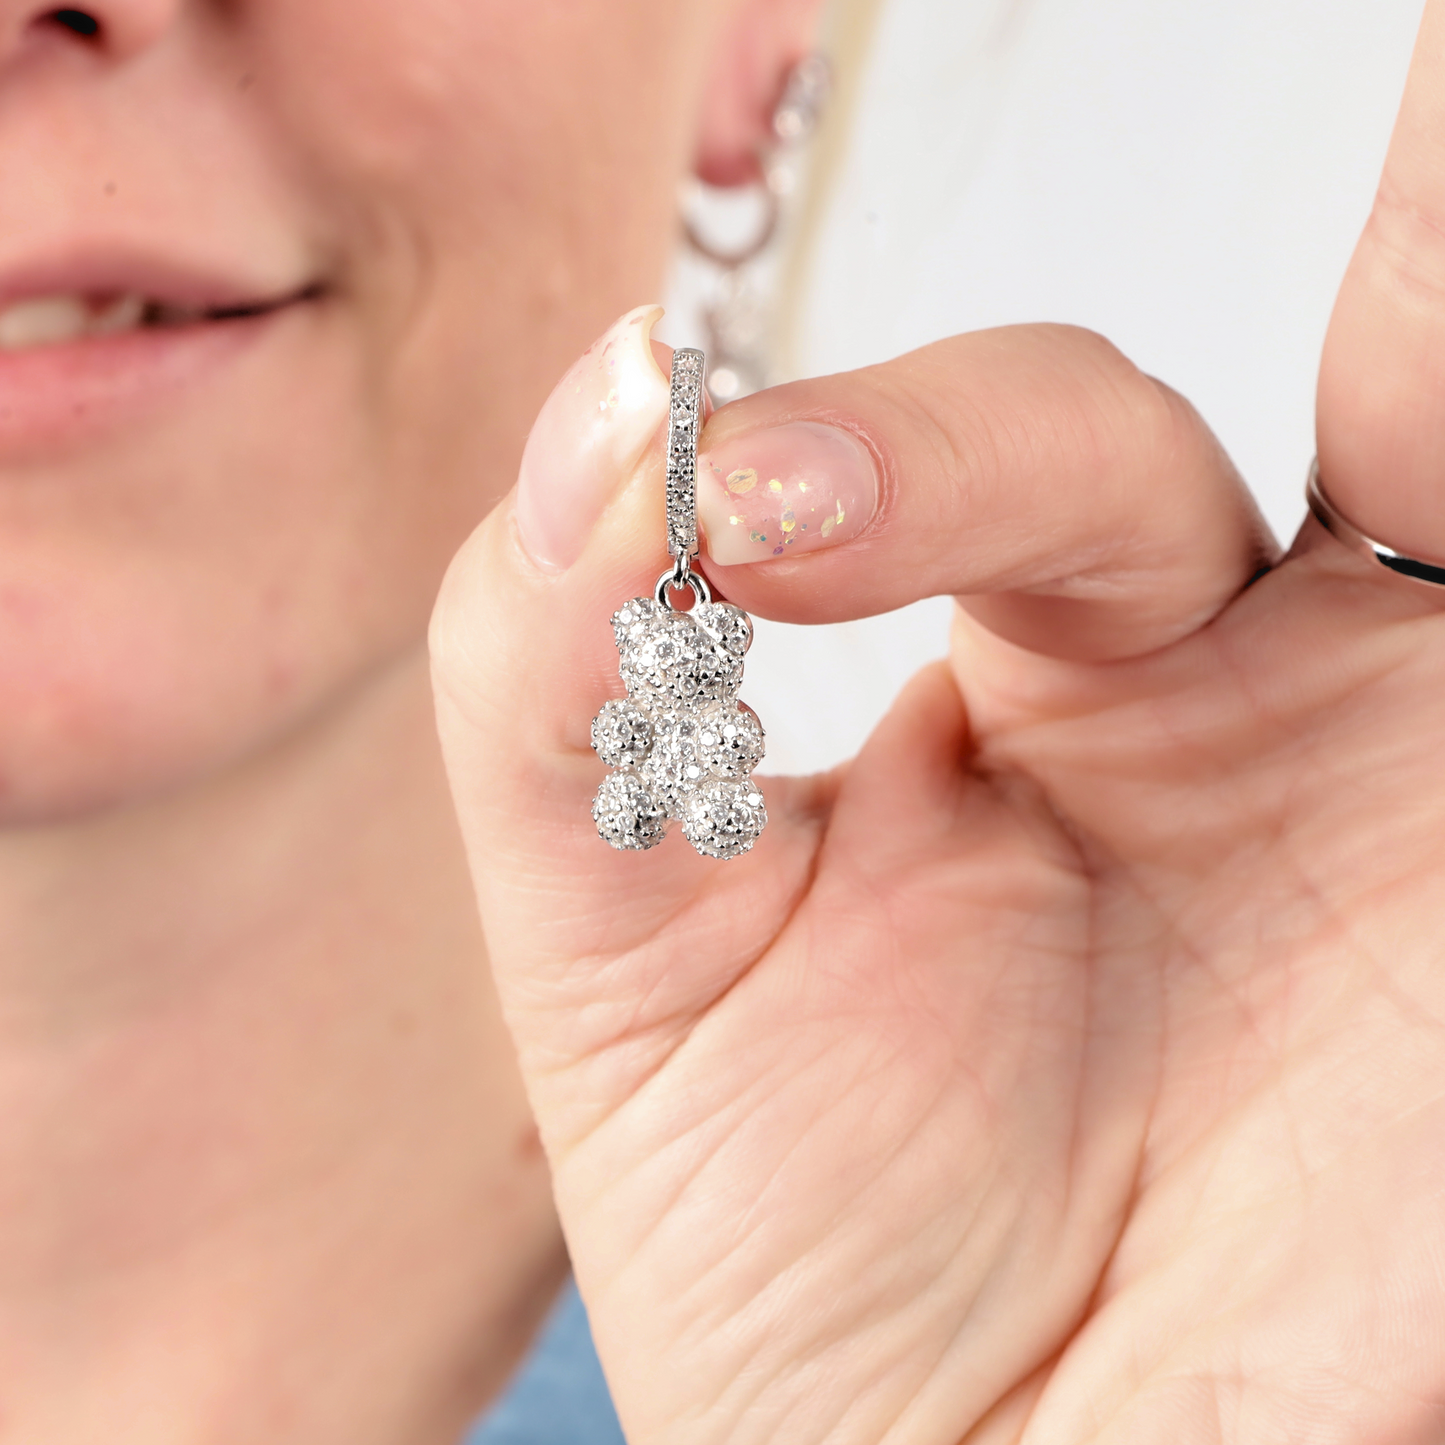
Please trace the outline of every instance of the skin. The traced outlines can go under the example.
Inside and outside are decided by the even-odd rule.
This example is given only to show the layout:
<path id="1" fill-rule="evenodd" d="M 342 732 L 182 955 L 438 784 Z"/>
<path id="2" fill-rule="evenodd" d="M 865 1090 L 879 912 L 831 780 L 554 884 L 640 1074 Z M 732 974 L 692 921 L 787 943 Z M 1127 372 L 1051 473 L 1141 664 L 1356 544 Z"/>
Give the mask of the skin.
<path id="1" fill-rule="evenodd" d="M 454 562 L 432 629 L 443 739 L 503 1000 L 552 1166 L 561 1217 L 632 1445 L 1264 1444 L 1405 1445 L 1445 1434 L 1445 1023 L 1440 967 L 1444 595 L 1393 579 L 1310 525 L 1279 559 L 1222 452 L 1189 408 L 1094 336 L 1050 327 L 959 337 L 875 369 L 781 388 L 715 414 L 704 447 L 798 418 L 846 425 L 880 460 L 884 503 L 868 529 L 842 546 L 762 566 L 709 569 L 731 602 L 792 622 L 854 616 L 944 591 L 962 598 L 949 658 L 918 677 L 856 760 L 825 778 L 766 781 L 770 827 L 753 853 L 722 865 L 673 840 L 643 855 L 602 848 L 586 810 L 602 770 L 585 746 L 591 713 L 618 688 L 607 613 L 657 575 L 660 451 L 615 484 L 584 551 L 563 574 L 536 561 L 504 503 Z M 1445 453 L 1445 2 L 1431 0 L 1377 206 L 1340 293 L 1321 368 L 1319 442 L 1325 485 L 1345 512 L 1402 550 L 1445 559 L 1438 491 Z"/>
<path id="2" fill-rule="evenodd" d="M 672 242 L 675 185 L 693 163 L 716 178 L 746 175 L 783 72 L 807 46 L 811 4 L 721 0 L 696 6 L 296 0 L 97 0 L 88 37 L 54 22 L 46 5 L 0 0 L 0 298 L 155 284 L 290 300 L 264 317 L 58 347 L 39 360 L 0 355 L 0 1441 L 448 1445 L 508 1376 L 567 1269 L 545 1165 L 498 1008 L 437 746 L 425 657 L 425 624 L 446 560 L 515 475 L 528 419 L 566 364 L 615 314 L 659 289 Z"/>

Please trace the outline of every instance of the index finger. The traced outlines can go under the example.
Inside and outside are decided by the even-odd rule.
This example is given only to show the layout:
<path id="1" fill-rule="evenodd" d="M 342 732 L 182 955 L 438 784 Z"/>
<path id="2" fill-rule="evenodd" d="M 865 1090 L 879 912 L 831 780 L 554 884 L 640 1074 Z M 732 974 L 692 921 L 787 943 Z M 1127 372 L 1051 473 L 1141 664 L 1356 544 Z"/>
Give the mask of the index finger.
<path id="1" fill-rule="evenodd" d="M 724 408 L 707 425 L 699 471 L 699 509 L 707 525 L 715 581 L 740 605 L 792 622 L 821 622 L 876 614 L 928 596 L 955 594 L 990 628 L 1024 647 L 1057 656 L 1100 659 L 1137 655 L 1167 644 L 1211 619 L 1276 553 L 1272 538 L 1223 449 L 1191 406 L 1092 332 L 1062 326 L 1021 326 L 954 337 L 879 366 L 776 388 Z M 861 439 L 877 470 L 873 517 L 842 547 L 771 547 L 786 519 L 763 498 L 762 544 L 750 549 L 738 536 L 763 479 L 789 496 L 787 477 L 826 492 L 836 449 L 821 436 L 814 459 L 797 460 L 810 425 Z M 729 491 L 738 474 L 760 480 L 740 498 Z"/>

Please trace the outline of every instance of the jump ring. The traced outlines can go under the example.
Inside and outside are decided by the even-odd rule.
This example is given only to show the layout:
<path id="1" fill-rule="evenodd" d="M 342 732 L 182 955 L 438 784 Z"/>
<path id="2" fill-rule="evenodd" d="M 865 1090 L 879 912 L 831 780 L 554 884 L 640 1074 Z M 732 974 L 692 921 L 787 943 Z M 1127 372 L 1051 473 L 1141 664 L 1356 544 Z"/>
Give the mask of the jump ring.
<path id="1" fill-rule="evenodd" d="M 693 592 L 696 603 L 710 603 L 712 599 L 711 591 L 705 578 L 698 572 L 686 571 L 680 581 L 678 577 L 679 567 L 675 566 L 664 571 L 659 578 L 654 589 L 654 597 L 658 604 L 674 611 L 681 610 L 674 607 L 669 596 L 670 591 L 685 586 L 690 587 Z"/>
<path id="2" fill-rule="evenodd" d="M 756 257 L 767 247 L 775 234 L 780 217 L 780 200 L 775 187 L 765 181 L 755 188 L 763 198 L 764 209 L 759 227 L 752 236 L 731 250 L 715 244 L 702 235 L 693 218 L 685 209 L 682 216 L 684 233 L 688 243 L 697 253 L 725 270 L 737 269 Z"/>

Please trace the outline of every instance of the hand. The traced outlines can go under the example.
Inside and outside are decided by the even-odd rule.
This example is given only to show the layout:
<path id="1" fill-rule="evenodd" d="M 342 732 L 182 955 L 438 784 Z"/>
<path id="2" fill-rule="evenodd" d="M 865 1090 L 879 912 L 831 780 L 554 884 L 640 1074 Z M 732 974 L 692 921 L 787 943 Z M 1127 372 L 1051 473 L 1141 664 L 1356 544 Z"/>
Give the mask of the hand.
<path id="1" fill-rule="evenodd" d="M 521 546 L 511 504 L 489 517 L 455 563 L 433 627 L 441 727 L 495 966 L 552 1166 L 560 1211 L 623 1420 L 634 1445 L 1027 1442 L 1415 1441 L 1445 1435 L 1445 979 L 1441 964 L 1445 877 L 1445 597 L 1379 573 L 1310 525 L 1278 566 L 1226 458 L 1188 407 L 1090 335 L 1031 327 L 954 339 L 883 367 L 783 388 L 729 407 L 710 420 L 703 445 L 717 454 L 799 416 L 840 424 L 866 441 L 884 480 L 875 517 L 841 546 L 710 572 L 727 598 L 764 615 L 808 622 L 859 615 L 945 591 L 963 598 L 948 660 L 917 677 L 855 762 L 824 778 L 766 780 L 771 825 L 755 852 L 725 865 L 697 858 L 678 838 L 647 854 L 615 855 L 596 840 L 587 805 L 603 771 L 586 746 L 590 716 L 618 687 L 608 615 L 660 571 L 660 453 L 612 460 L 618 492 L 565 572 L 541 567 Z M 1380 203 L 1343 289 L 1322 372 L 1322 471 L 1337 505 L 1403 550 L 1445 557 L 1445 240 L 1445 0 L 1429 7 Z"/>

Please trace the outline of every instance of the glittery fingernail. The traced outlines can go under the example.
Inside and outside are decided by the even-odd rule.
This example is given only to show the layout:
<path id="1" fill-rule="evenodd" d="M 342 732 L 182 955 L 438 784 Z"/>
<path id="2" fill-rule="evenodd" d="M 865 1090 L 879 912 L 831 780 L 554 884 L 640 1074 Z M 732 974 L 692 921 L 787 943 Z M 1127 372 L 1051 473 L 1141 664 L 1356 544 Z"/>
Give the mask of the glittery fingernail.
<path id="1" fill-rule="evenodd" d="M 641 306 L 621 318 L 571 367 L 544 404 L 525 446 L 518 480 L 516 518 L 521 540 L 531 555 L 546 566 L 562 569 L 575 563 L 607 501 L 635 467 L 668 413 L 669 388 L 651 353 L 651 330 L 663 313 L 659 305 Z"/>
<path id="2" fill-rule="evenodd" d="M 747 564 L 804 554 L 850 540 L 864 528 L 877 508 L 879 490 L 875 458 L 852 432 L 809 420 L 739 435 L 698 456 L 698 512 L 709 558 L 721 565 Z"/>

